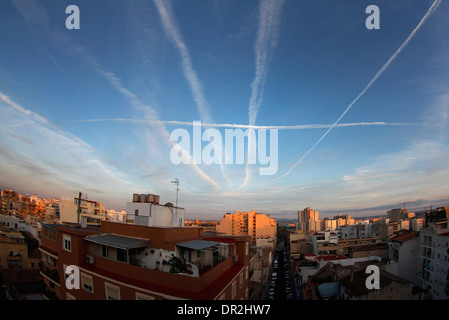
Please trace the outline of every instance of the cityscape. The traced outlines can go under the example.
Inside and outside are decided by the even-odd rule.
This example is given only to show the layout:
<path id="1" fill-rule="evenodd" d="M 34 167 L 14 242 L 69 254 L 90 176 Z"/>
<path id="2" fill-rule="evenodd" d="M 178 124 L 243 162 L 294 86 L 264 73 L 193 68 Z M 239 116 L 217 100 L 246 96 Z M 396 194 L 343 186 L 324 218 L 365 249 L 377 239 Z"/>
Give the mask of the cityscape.
<path id="1" fill-rule="evenodd" d="M 102 203 L 83 198 L 82 193 L 70 199 L 48 199 L 20 194 L 10 189 L 3 189 L 0 198 L 0 218 L 1 230 L 0 255 L 3 299 L 20 300 L 174 300 L 182 299 L 203 300 L 447 300 L 449 296 L 449 205 L 412 212 L 404 208 L 392 208 L 383 216 L 355 219 L 348 214 L 320 219 L 319 211 L 307 207 L 298 211 L 296 222 L 278 222 L 268 214 L 254 211 L 227 213 L 219 220 L 186 219 L 184 208 L 174 206 L 171 202 L 162 203 L 158 194 L 132 194 L 125 210 L 119 212 L 105 208 Z M 379 270 L 378 288 L 372 289 L 366 283 L 368 266 Z M 74 267 L 77 279 L 70 273 Z"/>
<path id="2" fill-rule="evenodd" d="M 72 0 L 5 0 L 0 3 L 0 184 L 0 301 L 149 300 L 156 304 L 178 301 L 171 314 L 203 317 L 243 315 L 276 316 L 279 309 L 269 309 L 281 303 L 293 309 L 315 302 L 348 301 L 434 301 L 449 300 L 449 37 L 449 3 L 438 0 L 351 1 L 347 0 L 300 1 L 286 0 Z"/>

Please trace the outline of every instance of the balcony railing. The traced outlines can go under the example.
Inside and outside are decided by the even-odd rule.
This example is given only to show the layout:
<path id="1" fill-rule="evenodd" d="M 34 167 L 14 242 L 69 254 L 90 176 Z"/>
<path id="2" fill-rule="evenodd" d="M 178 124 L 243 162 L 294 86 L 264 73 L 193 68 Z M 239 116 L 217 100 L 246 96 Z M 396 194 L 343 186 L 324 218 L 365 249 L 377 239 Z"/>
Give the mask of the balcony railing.
<path id="1" fill-rule="evenodd" d="M 40 270 L 42 274 L 59 284 L 60 280 L 58 271 L 55 269 L 50 268 L 46 266 L 41 266 Z"/>
<path id="2" fill-rule="evenodd" d="M 18 254 L 12 255 L 14 254 L 9 254 L 7 258 L 8 261 L 21 261 L 22 258 L 22 254 Z"/>

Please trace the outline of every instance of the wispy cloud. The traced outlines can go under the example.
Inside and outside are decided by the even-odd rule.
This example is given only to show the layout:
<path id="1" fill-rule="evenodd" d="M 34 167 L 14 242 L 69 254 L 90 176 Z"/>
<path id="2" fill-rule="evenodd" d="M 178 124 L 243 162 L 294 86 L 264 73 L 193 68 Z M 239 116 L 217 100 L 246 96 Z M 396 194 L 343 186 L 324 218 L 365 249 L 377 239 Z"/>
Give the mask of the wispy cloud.
<path id="1" fill-rule="evenodd" d="M 378 79 L 397 57 L 410 42 L 416 34 L 435 11 L 441 3 L 441 0 L 436 0 L 428 10 L 426 14 L 404 42 L 389 59 L 375 75 L 356 98 L 354 99 L 340 116 L 335 122 L 305 154 L 292 166 L 286 173 L 279 177 L 279 179 L 283 178 L 290 174 L 290 172 L 306 158 L 336 126 L 351 108 L 367 91 Z"/>
<path id="2" fill-rule="evenodd" d="M 42 191 L 46 190 L 57 195 L 68 195 L 76 190 L 85 190 L 95 188 L 94 184 L 86 185 L 86 181 L 91 181 L 94 172 L 96 181 L 102 181 L 102 192 L 109 192 L 116 195 L 117 190 L 128 188 L 137 188 L 135 184 L 128 179 L 127 174 L 93 147 L 81 139 L 60 128 L 41 115 L 28 109 L 14 101 L 7 95 L 0 93 L 0 116 L 2 139 L 0 157 L 0 162 L 3 169 L 1 182 L 5 184 L 12 181 L 16 181 L 23 187 L 39 187 Z M 8 126 L 11 121 L 17 121 L 23 123 L 24 127 Z"/>
<path id="3" fill-rule="evenodd" d="M 163 123 L 156 121 L 160 118 L 155 109 L 141 101 L 138 96 L 125 86 L 120 78 L 110 71 L 105 69 L 89 52 L 84 46 L 78 44 L 71 37 L 64 33 L 53 32 L 45 8 L 40 5 L 38 1 L 28 2 L 25 5 L 16 0 L 14 3 L 35 37 L 41 44 L 49 57 L 57 66 L 65 76 L 68 81 L 74 85 L 72 81 L 65 70 L 40 38 L 40 34 L 36 32 L 33 24 L 36 24 L 51 37 L 52 41 L 62 47 L 66 45 L 72 49 L 71 54 L 77 55 L 81 59 L 98 74 L 104 78 L 115 90 L 125 97 L 132 107 L 143 113 L 146 120 L 154 121 L 156 132 L 163 142 L 171 148 L 174 143 L 169 140 L 170 136 Z M 203 179 L 214 187 L 218 187 L 217 183 L 195 164 L 190 167 Z M 189 155 L 187 150 L 182 151 Z"/>
<path id="4" fill-rule="evenodd" d="M 155 125 L 159 136 L 163 139 L 161 140 L 170 147 L 174 146 L 174 142 L 170 141 L 170 135 L 163 123 L 164 122 L 158 121 L 159 117 L 156 111 L 151 107 L 141 102 L 139 98 L 132 92 L 122 85 L 121 80 L 112 73 L 108 71 L 103 70 L 97 66 L 95 68 L 99 74 L 103 75 L 108 82 L 116 89 L 126 97 L 135 108 L 145 113 L 145 118 L 150 122 Z M 218 187 L 218 184 L 192 161 L 192 167 L 196 173 L 206 181 L 215 187 Z M 182 154 L 192 158 L 188 150 L 182 149 Z"/>

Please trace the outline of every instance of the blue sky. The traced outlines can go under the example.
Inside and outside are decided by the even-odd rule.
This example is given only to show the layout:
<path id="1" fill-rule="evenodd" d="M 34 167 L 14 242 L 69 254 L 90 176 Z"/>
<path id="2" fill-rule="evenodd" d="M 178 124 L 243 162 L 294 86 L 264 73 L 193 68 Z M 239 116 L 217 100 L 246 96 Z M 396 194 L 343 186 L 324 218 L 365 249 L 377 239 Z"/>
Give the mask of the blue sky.
<path id="1" fill-rule="evenodd" d="M 176 176 L 180 181 L 179 205 L 186 208 L 187 217 L 216 218 L 227 212 L 255 210 L 278 217 L 295 216 L 294 211 L 310 206 L 323 214 L 368 212 L 381 213 L 404 202 L 427 205 L 449 198 L 448 134 L 449 106 L 449 5 L 445 2 L 430 0 L 359 1 L 339 0 L 263 0 L 257 1 L 209 0 L 99 1 L 8 0 L 0 2 L 0 187 L 9 187 L 24 193 L 58 197 L 75 196 L 79 191 L 115 210 L 124 209 L 134 193 L 159 193 L 162 202 L 175 202 L 175 187 L 171 182 Z M 260 165 L 174 165 L 170 160 L 170 132 L 181 127 L 192 133 L 192 121 L 214 124 L 271 126 L 278 129 L 278 172 L 274 175 L 259 175 Z M 365 26 L 366 6 L 376 4 L 380 11 L 380 30 L 368 30 Z M 68 30 L 65 25 L 67 5 L 78 5 L 80 12 L 80 30 Z M 224 136 L 224 127 L 217 127 Z"/>

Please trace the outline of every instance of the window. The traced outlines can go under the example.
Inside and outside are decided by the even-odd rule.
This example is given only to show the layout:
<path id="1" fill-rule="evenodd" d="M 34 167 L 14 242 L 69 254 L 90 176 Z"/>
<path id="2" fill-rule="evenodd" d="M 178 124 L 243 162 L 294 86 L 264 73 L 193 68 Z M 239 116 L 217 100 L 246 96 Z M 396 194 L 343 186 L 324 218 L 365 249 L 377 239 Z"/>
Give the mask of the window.
<path id="1" fill-rule="evenodd" d="M 117 249 L 117 261 L 126 262 L 127 262 L 127 255 L 126 250 L 122 249 Z"/>
<path id="2" fill-rule="evenodd" d="M 43 236 L 49 239 L 56 241 L 57 239 L 57 231 L 55 230 L 53 230 L 47 227 L 43 227 L 42 230 L 42 232 Z"/>
<path id="3" fill-rule="evenodd" d="M 156 299 L 152 296 L 147 295 L 140 293 L 136 292 L 136 300 L 154 300 Z"/>
<path id="4" fill-rule="evenodd" d="M 63 249 L 66 251 L 71 252 L 71 237 L 67 235 L 63 235 Z"/>
<path id="5" fill-rule="evenodd" d="M 138 216 L 139 214 L 139 210 L 137 209 L 135 209 L 135 215 Z"/>
<path id="6" fill-rule="evenodd" d="M 106 300 L 120 300 L 120 288 L 117 286 L 107 283 L 105 283 L 105 286 Z"/>
<path id="7" fill-rule="evenodd" d="M 241 289 L 243 286 L 243 272 L 241 272 L 239 276 L 239 288 Z"/>
<path id="8" fill-rule="evenodd" d="M 232 283 L 232 299 L 234 299 L 236 295 L 236 283 L 234 280 Z"/>
<path id="9" fill-rule="evenodd" d="M 82 284 L 82 288 L 86 291 L 93 294 L 94 293 L 93 282 L 92 277 L 85 274 L 82 274 L 81 276 Z"/>
<path id="10" fill-rule="evenodd" d="M 76 298 L 72 295 L 68 293 L 66 293 L 66 299 L 69 300 L 76 300 Z"/>
<path id="11" fill-rule="evenodd" d="M 102 245 L 102 256 L 104 257 L 108 257 L 108 247 L 104 245 Z"/>

